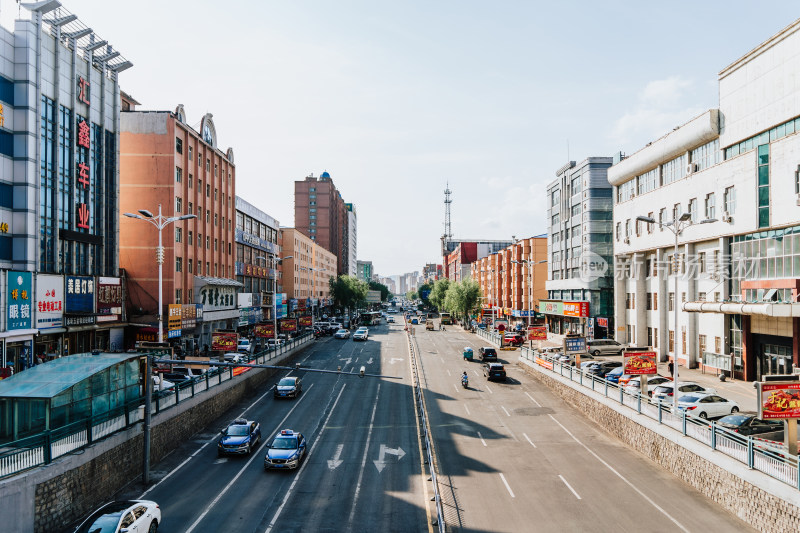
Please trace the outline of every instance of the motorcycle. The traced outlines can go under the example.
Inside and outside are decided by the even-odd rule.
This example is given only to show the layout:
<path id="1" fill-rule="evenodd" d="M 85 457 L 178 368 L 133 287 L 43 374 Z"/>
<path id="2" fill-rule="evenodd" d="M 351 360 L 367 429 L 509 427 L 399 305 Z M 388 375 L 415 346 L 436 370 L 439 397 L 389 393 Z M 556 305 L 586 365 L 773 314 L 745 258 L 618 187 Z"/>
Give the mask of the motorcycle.
<path id="1" fill-rule="evenodd" d="M 462 387 L 466 389 L 469 388 L 469 381 L 467 376 L 463 376 L 462 379 Z"/>

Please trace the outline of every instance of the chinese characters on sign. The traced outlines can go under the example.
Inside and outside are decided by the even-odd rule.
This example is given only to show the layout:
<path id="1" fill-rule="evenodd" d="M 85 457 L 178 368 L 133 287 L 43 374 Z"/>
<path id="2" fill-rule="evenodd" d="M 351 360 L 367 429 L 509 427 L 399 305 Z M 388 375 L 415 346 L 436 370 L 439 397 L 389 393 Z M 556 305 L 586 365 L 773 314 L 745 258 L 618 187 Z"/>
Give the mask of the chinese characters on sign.
<path id="1" fill-rule="evenodd" d="M 759 419 L 783 419 L 800 418 L 800 382 L 795 381 L 791 382 L 783 381 L 785 382 L 757 382 Z"/>
<path id="2" fill-rule="evenodd" d="M 215 351 L 223 351 L 225 352 L 236 351 L 238 343 L 238 333 L 214 332 L 212 335 L 212 345 L 211 349 Z"/>
<path id="3" fill-rule="evenodd" d="M 299 326 L 305 327 L 313 325 L 312 324 L 312 317 L 310 316 L 302 316 L 298 318 L 298 322 Z"/>
<path id="4" fill-rule="evenodd" d="M 648 375 L 657 373 L 656 352 L 632 352 L 624 351 L 624 373 L 631 375 Z"/>
<path id="5" fill-rule="evenodd" d="M 4 127 L 4 111 L 3 104 L 0 104 L 0 127 Z"/>
<path id="6" fill-rule="evenodd" d="M 235 304 L 235 289 L 231 287 L 223 287 L 207 285 L 199 289 L 199 296 L 200 302 L 205 310 L 209 310 L 227 308 L 232 308 Z"/>
<path id="7" fill-rule="evenodd" d="M 90 103 L 90 82 L 79 75 L 78 80 L 78 100 L 83 103 L 89 105 Z"/>
<path id="8" fill-rule="evenodd" d="M 168 338 L 178 338 L 181 336 L 182 316 L 182 304 L 168 304 Z"/>
<path id="9" fill-rule="evenodd" d="M 297 327 L 296 319 L 282 319 L 280 322 L 280 329 L 283 331 L 296 331 Z"/>
<path id="10" fill-rule="evenodd" d="M 271 325 L 262 324 L 254 326 L 254 332 L 256 337 L 265 338 L 270 338 L 274 336 L 274 327 Z"/>
<path id="11" fill-rule="evenodd" d="M 122 316 L 122 287 L 120 278 L 106 277 L 99 277 L 97 285 L 97 322 L 108 322 L 121 320 Z"/>
<path id="12" fill-rule="evenodd" d="M 528 330 L 528 340 L 547 340 L 547 331 L 546 326 L 531 326 Z"/>
<path id="13" fill-rule="evenodd" d="M 20 272 L 8 271 L 8 278 L 7 307 L 7 330 L 31 329 L 31 302 L 32 274 L 29 272 Z"/>
<path id="14" fill-rule="evenodd" d="M 64 281 L 63 277 L 59 276 L 39 274 L 37 277 L 36 292 L 36 326 L 40 329 L 54 328 L 61 327 L 63 323 L 63 309 Z"/>

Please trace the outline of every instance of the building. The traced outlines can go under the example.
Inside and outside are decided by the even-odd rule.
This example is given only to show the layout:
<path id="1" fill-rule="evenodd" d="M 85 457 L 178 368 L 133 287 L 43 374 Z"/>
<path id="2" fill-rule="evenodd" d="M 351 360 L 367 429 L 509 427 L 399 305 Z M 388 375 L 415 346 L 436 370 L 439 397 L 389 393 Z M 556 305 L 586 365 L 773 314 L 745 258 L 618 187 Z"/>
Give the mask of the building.
<path id="1" fill-rule="evenodd" d="M 278 273 L 277 262 L 279 254 L 278 239 L 280 228 L 278 221 L 238 196 L 236 196 L 236 221 L 235 231 L 236 253 L 235 265 L 237 281 L 243 285 L 238 295 L 239 317 L 239 328 L 250 329 L 252 325 L 262 321 L 273 321 L 273 299 L 276 292 L 276 282 Z"/>
<path id="2" fill-rule="evenodd" d="M 374 275 L 373 268 L 373 263 L 370 261 L 357 261 L 357 270 L 356 277 L 360 280 L 367 282 L 372 281 Z"/>
<path id="3" fill-rule="evenodd" d="M 446 241 L 443 240 L 443 248 L 445 251 L 443 258 L 443 269 L 442 276 L 447 278 L 452 281 L 462 279 L 466 274 L 466 270 L 472 262 L 502 250 L 514 244 L 514 240 L 475 240 L 451 239 Z"/>
<path id="4" fill-rule="evenodd" d="M 348 208 L 334 184 L 328 172 L 324 172 L 317 178 L 311 174 L 302 181 L 295 181 L 295 228 L 307 235 L 314 241 L 333 253 L 337 258 L 338 275 L 355 275 L 356 259 L 356 212 L 352 203 Z"/>
<path id="5" fill-rule="evenodd" d="M 612 216 L 613 210 L 612 189 L 608 181 L 607 169 L 614 163 L 612 157 L 590 157 L 578 163 L 570 161 L 556 172 L 557 179 L 547 186 L 548 209 L 549 277 L 546 285 L 548 293 L 547 301 L 543 302 L 540 311 L 546 315 L 550 333 L 559 334 L 574 333 L 593 338 L 613 337 L 613 281 Z"/>
<path id="6" fill-rule="evenodd" d="M 179 105 L 175 111 L 138 111 L 133 104 L 121 117 L 120 195 L 122 213 L 135 213 L 145 209 L 155 213 L 160 209 L 165 216 L 197 215 L 195 219 L 175 221 L 163 230 L 164 261 L 163 278 L 163 305 L 169 306 L 170 316 L 180 314 L 184 320 L 170 323 L 168 337 L 187 351 L 211 345 L 211 333 L 217 330 L 235 330 L 238 323 L 237 295 L 242 284 L 236 281 L 234 235 L 236 178 L 233 151 L 230 147 L 224 152 L 218 148 L 216 131 L 210 112 L 202 117 L 199 132 L 190 127 L 183 105 Z M 142 221 L 123 217 L 120 222 L 120 264 L 129 279 L 129 309 L 138 324 L 151 324 L 132 332 L 132 340 L 152 340 L 158 317 L 158 266 L 154 256 L 159 242 L 159 231 Z"/>
<path id="7" fill-rule="evenodd" d="M 487 256 L 481 258 L 471 264 L 470 277 L 479 284 L 481 293 L 481 308 L 484 317 L 512 319 L 529 322 L 536 317 L 536 312 L 540 305 L 540 300 L 546 297 L 545 283 L 547 279 L 547 238 L 543 235 L 521 240 Z"/>
<path id="8" fill-rule="evenodd" d="M 282 238 L 282 257 L 285 258 L 281 263 L 283 287 L 288 299 L 288 313 L 295 316 L 306 315 L 321 316 L 332 304 L 330 297 L 330 279 L 337 277 L 337 259 L 335 255 L 321 246 L 297 228 L 281 228 Z"/>
<path id="9" fill-rule="evenodd" d="M 122 350 L 125 317 L 122 310 L 123 286 L 118 263 L 119 164 L 118 154 L 120 99 L 119 73 L 132 66 L 120 53 L 57 2 L 20 4 L 20 19 L 15 21 L 13 29 L 0 28 L 0 39 L 4 44 L 0 64 L 0 202 L 0 293 L 4 295 L 0 309 L 0 376 L 28 368 L 36 362 L 94 349 Z"/>
<path id="10" fill-rule="evenodd" d="M 443 271 L 442 265 L 434 263 L 427 263 L 423 268 L 423 277 L 426 282 L 432 282 L 442 277 Z"/>
<path id="11" fill-rule="evenodd" d="M 682 366 L 725 366 L 724 361 L 731 355 L 735 374 L 747 380 L 757 380 L 768 374 L 791 374 L 800 362 L 800 312 L 796 304 L 800 290 L 800 176 L 797 163 L 800 146 L 800 88 L 795 81 L 800 73 L 800 19 L 719 72 L 719 107 L 706 111 L 611 167 L 607 176 L 615 191 L 614 242 L 618 276 L 615 286 L 617 334 L 625 341 L 654 347 L 663 358 L 676 358 Z M 640 217 L 648 217 L 656 223 L 643 222 Z M 677 323 L 672 309 L 678 310 Z"/>

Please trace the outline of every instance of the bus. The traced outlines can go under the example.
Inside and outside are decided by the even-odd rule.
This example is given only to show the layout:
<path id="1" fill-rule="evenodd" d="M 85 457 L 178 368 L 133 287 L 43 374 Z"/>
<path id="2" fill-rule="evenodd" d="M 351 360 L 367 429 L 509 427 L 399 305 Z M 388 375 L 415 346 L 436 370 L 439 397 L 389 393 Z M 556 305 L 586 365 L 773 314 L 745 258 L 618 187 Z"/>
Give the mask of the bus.
<path id="1" fill-rule="evenodd" d="M 440 323 L 443 325 L 450 325 L 452 324 L 452 320 L 450 314 L 445 312 L 441 312 L 443 313 L 440 313 Z"/>
<path id="2" fill-rule="evenodd" d="M 366 326 L 379 325 L 381 322 L 382 317 L 380 312 L 376 311 L 377 312 L 362 312 L 360 315 L 362 325 Z"/>

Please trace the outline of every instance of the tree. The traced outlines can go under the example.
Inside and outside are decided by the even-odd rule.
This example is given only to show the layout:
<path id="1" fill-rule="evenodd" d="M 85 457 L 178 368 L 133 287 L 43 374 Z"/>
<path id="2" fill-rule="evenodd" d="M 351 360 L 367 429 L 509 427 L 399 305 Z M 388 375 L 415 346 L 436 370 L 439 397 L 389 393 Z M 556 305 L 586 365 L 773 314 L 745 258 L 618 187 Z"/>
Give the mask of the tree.
<path id="1" fill-rule="evenodd" d="M 463 317 L 464 324 L 468 324 L 472 312 L 477 309 L 480 295 L 480 286 L 475 280 L 468 279 L 464 281 L 456 283 L 450 285 L 445 296 L 444 305 L 445 309 L 457 316 Z"/>
<path id="2" fill-rule="evenodd" d="M 418 297 L 418 293 L 415 291 L 408 291 L 405 296 L 407 300 L 412 301 L 417 299 Z"/>
<path id="3" fill-rule="evenodd" d="M 436 280 L 429 296 L 430 303 L 438 310 L 441 311 L 444 307 L 445 299 L 448 289 L 451 285 L 450 280 L 446 278 Z"/>
<path id="4" fill-rule="evenodd" d="M 390 293 L 389 287 L 376 281 L 369 281 L 368 284 L 370 290 L 380 291 L 381 295 L 381 301 L 386 301 L 389 299 Z"/>
<path id="5" fill-rule="evenodd" d="M 433 288 L 433 283 L 428 282 L 418 287 L 417 292 L 419 298 L 425 306 L 430 305 L 429 296 Z"/>
<path id="6" fill-rule="evenodd" d="M 368 288 L 367 283 L 351 276 L 343 275 L 336 278 L 330 278 L 330 293 L 331 297 L 334 301 L 334 305 L 343 309 L 354 310 L 361 303 L 365 302 Z"/>

